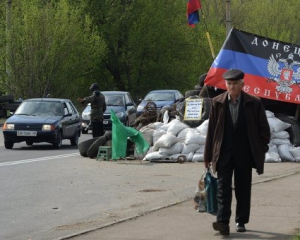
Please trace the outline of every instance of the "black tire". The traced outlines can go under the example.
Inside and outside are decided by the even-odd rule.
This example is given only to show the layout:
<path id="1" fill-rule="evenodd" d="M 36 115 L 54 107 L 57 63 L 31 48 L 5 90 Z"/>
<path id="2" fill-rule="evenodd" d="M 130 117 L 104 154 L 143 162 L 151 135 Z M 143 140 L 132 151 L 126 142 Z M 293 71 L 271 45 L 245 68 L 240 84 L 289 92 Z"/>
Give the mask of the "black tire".
<path id="1" fill-rule="evenodd" d="M 11 95 L 2 95 L 4 96 L 0 96 L 0 103 L 7 102 L 13 102 L 14 101 L 14 97 Z"/>
<path id="2" fill-rule="evenodd" d="M 26 145 L 30 146 L 34 144 L 33 143 L 32 141 L 26 141 Z"/>
<path id="3" fill-rule="evenodd" d="M 112 140 L 112 131 L 106 131 L 104 134 L 105 137 L 107 141 Z"/>
<path id="4" fill-rule="evenodd" d="M 5 148 L 8 149 L 12 149 L 14 145 L 14 142 L 10 141 L 4 141 Z"/>
<path id="5" fill-rule="evenodd" d="M 72 146 L 77 146 L 78 144 L 78 143 L 80 132 L 76 132 L 75 136 L 70 139 L 70 142 Z"/>
<path id="6" fill-rule="evenodd" d="M 84 157 L 88 157 L 87 152 L 89 148 L 98 138 L 97 137 L 95 138 L 89 139 L 78 144 L 78 147 L 80 155 Z"/>
<path id="7" fill-rule="evenodd" d="M 189 90 L 185 92 L 185 98 L 187 98 L 193 96 L 199 96 L 200 92 L 200 90 Z"/>
<path id="8" fill-rule="evenodd" d="M 61 148 L 62 144 L 62 137 L 61 132 L 58 132 L 57 134 L 57 138 L 55 143 L 53 143 L 53 146 L 58 149 Z"/>
<path id="9" fill-rule="evenodd" d="M 287 129 L 285 130 L 289 133 L 290 137 L 290 142 L 296 147 L 300 146 L 300 123 L 298 119 L 292 116 L 289 116 L 281 114 L 279 115 L 275 115 L 277 118 L 284 122 L 291 124 L 291 126 Z"/>
<path id="10" fill-rule="evenodd" d="M 177 110 L 181 121 L 189 126 L 193 128 L 196 127 L 200 126 L 203 122 L 209 118 L 209 116 L 212 100 L 211 98 L 203 98 L 195 96 L 190 97 L 193 99 L 197 98 L 202 99 L 203 99 L 203 106 L 201 118 L 200 120 L 193 120 L 195 121 L 188 120 L 184 120 L 185 108 L 185 100 L 182 104 L 178 105 L 178 109 Z"/>
<path id="11" fill-rule="evenodd" d="M 95 158 L 96 157 L 98 152 L 99 146 L 103 146 L 107 141 L 105 137 L 106 136 L 102 136 L 98 138 L 89 148 L 87 152 L 87 156 L 91 158 Z"/>

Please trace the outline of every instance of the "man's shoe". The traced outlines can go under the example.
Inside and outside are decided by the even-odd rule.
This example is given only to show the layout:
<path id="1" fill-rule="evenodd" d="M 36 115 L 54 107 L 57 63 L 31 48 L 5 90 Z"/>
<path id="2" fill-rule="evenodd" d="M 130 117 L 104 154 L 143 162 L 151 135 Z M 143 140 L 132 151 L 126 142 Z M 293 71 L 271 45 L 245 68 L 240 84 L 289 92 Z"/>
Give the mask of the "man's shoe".
<path id="1" fill-rule="evenodd" d="M 213 228 L 215 231 L 219 231 L 221 235 L 225 235 L 225 236 L 229 235 L 230 232 L 229 225 L 219 222 L 213 222 Z"/>
<path id="2" fill-rule="evenodd" d="M 236 231 L 239 232 L 246 232 L 246 229 L 244 224 L 242 223 L 236 223 Z"/>

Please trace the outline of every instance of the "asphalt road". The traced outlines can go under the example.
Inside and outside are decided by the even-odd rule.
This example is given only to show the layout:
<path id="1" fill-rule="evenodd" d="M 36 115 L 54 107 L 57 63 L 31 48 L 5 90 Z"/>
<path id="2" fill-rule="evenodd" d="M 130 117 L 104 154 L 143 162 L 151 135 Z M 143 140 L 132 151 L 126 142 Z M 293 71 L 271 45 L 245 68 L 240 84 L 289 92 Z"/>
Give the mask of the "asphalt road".
<path id="1" fill-rule="evenodd" d="M 40 144 L 27 147 L 25 143 L 16 144 L 12 150 L 5 149 L 3 145 L 3 134 L 1 130 L 0 135 L 0 178 L 1 182 L 0 189 L 0 239 L 11 240 L 33 240 L 58 239 L 119 221 L 139 215 L 162 206 L 180 202 L 189 199 L 194 191 L 199 175 L 200 163 L 170 164 L 154 164 L 138 160 L 132 161 L 98 161 L 80 156 L 77 148 L 71 147 L 69 141 L 64 139 L 62 149 L 54 150 L 50 144 Z M 81 136 L 80 141 L 91 138 L 91 134 Z"/>
<path id="2" fill-rule="evenodd" d="M 124 221 L 131 219 L 139 219 L 141 224 L 145 223 L 151 233 L 162 233 L 167 234 L 165 238 L 150 238 L 154 239 L 177 239 L 172 237 L 177 232 L 171 234 L 162 227 L 154 231 L 153 225 L 156 221 L 161 222 L 156 216 L 148 218 L 138 218 L 142 216 L 147 216 L 150 211 L 156 214 L 154 210 L 160 209 L 180 203 L 186 202 L 189 210 L 183 209 L 181 214 L 187 217 L 187 222 L 179 222 L 181 226 L 187 226 L 188 222 L 194 220 L 192 213 L 198 214 L 193 210 L 191 200 L 194 195 L 197 182 L 204 170 L 203 163 L 152 163 L 138 160 L 130 161 L 97 161 L 93 159 L 81 157 L 77 148 L 71 147 L 69 141 L 64 140 L 62 149 L 54 150 L 50 144 L 41 144 L 30 146 L 23 144 L 16 144 L 12 150 L 5 149 L 3 145 L 3 135 L 1 130 L 0 140 L 0 240 L 34 240 L 91 239 L 112 239 L 114 235 L 109 231 L 120 231 L 119 236 L 113 239 L 137 239 L 136 235 L 129 237 L 128 233 L 134 233 L 133 228 L 144 229 L 141 225 L 131 221 Z M 253 170 L 253 180 L 255 184 L 262 182 L 268 182 L 298 173 L 294 177 L 299 178 L 300 165 L 296 163 L 271 163 L 265 165 L 265 174 L 259 176 Z M 296 227 L 290 223 L 296 219 L 288 219 L 280 217 L 275 209 L 280 205 L 273 205 L 271 219 L 277 219 L 284 231 L 278 231 L 284 234 L 289 233 Z M 281 194 L 280 187 L 277 194 L 275 190 L 275 196 L 269 194 L 264 189 L 262 197 L 266 199 L 281 196 L 280 202 L 285 202 L 292 192 L 289 188 L 286 194 Z M 169 214 L 173 208 L 168 208 L 167 213 L 161 212 L 171 218 L 172 228 L 177 227 L 178 221 Z M 206 229 L 207 220 L 211 223 L 212 219 L 203 218 L 203 227 L 206 231 L 207 236 L 211 236 L 211 228 Z M 262 202 L 257 214 L 265 214 L 266 203 Z M 129 222 L 134 223 L 122 229 L 122 224 L 113 225 L 120 222 Z M 81 136 L 80 141 L 93 137 L 89 134 Z M 201 237 L 201 229 L 194 234 Z M 292 199 L 298 205 L 298 197 Z M 282 206 L 281 210 L 286 211 L 287 206 Z M 104 226 L 113 226 L 113 230 L 106 228 Z M 299 189 L 295 186 L 288 184 L 293 189 Z M 265 226 L 266 222 L 256 222 Z M 269 185 L 262 185 L 267 189 Z M 279 229 L 278 225 L 271 225 Z M 126 233 L 128 238 L 122 236 Z"/>

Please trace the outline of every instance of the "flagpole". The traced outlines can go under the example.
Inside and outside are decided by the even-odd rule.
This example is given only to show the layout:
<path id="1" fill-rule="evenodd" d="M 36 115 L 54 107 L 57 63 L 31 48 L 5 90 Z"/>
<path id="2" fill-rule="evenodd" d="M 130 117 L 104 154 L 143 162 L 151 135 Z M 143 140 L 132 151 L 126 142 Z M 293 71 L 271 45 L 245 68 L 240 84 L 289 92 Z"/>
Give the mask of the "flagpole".
<path id="1" fill-rule="evenodd" d="M 210 35 L 208 31 L 207 25 L 205 19 L 205 17 L 203 13 L 202 8 L 199 10 L 201 10 L 201 14 L 203 19 L 206 31 L 206 35 L 209 45 L 211 52 L 212 58 L 215 59 L 215 54 L 213 46 L 211 40 Z"/>

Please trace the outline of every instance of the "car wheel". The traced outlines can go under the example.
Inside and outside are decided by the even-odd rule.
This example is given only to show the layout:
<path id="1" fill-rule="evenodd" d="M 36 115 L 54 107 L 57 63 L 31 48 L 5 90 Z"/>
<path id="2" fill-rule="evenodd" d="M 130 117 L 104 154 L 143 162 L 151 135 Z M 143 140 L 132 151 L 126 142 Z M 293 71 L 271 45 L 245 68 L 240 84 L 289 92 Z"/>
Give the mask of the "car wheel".
<path id="1" fill-rule="evenodd" d="M 82 129 L 81 133 L 82 131 L 82 134 L 87 134 L 88 132 L 88 130 Z"/>
<path id="2" fill-rule="evenodd" d="M 4 141 L 5 148 L 8 149 L 12 149 L 14 145 L 14 142 L 10 141 Z"/>
<path id="3" fill-rule="evenodd" d="M 78 141 L 80 132 L 76 132 L 75 136 L 70 139 L 70 141 L 72 146 L 77 146 L 78 145 Z"/>
<path id="4" fill-rule="evenodd" d="M 33 145 L 33 142 L 31 141 L 26 141 L 26 144 L 29 146 Z"/>
<path id="5" fill-rule="evenodd" d="M 57 138 L 55 143 L 53 143 L 53 145 L 54 147 L 59 149 L 60 147 L 61 149 L 62 143 L 62 139 L 61 132 L 58 132 L 57 134 Z"/>

